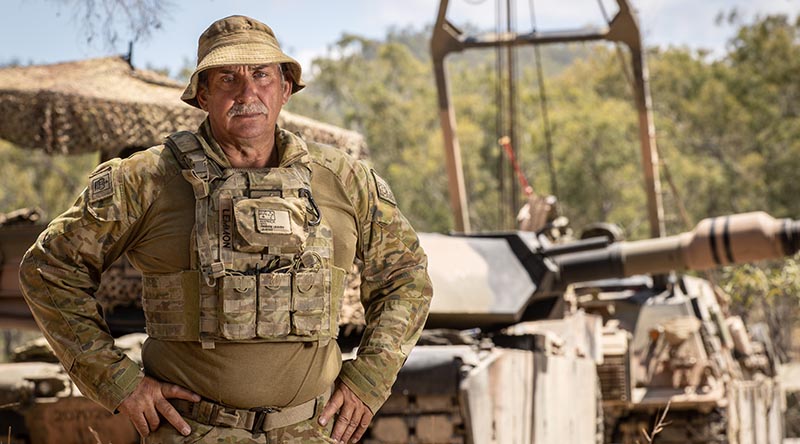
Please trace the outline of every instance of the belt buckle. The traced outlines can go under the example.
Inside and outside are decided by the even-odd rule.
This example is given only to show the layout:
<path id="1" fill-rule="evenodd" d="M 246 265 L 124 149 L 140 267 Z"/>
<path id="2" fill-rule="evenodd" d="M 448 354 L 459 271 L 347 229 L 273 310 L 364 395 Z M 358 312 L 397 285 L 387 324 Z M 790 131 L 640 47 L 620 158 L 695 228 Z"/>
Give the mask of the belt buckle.
<path id="1" fill-rule="evenodd" d="M 269 407 L 265 408 L 261 407 L 257 407 L 249 410 L 256 413 L 253 423 L 253 425 L 250 431 L 253 435 L 258 435 L 265 432 L 262 430 L 267 414 L 277 411 L 275 408 Z"/>

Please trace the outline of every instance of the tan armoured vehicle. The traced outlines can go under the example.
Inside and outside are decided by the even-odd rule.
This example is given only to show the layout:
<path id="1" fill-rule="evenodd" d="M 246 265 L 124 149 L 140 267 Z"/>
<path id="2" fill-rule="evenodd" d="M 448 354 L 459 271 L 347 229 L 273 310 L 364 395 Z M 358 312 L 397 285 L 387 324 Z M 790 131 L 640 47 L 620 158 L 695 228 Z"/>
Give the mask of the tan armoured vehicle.
<path id="1" fill-rule="evenodd" d="M 580 308 L 603 317 L 603 363 L 598 367 L 602 396 L 606 442 L 635 443 L 643 440 L 641 430 L 651 430 L 661 414 L 668 408 L 666 419 L 669 425 L 660 432 L 655 443 L 780 443 L 783 435 L 783 394 L 777 372 L 779 366 L 764 325 L 752 326 L 748 331 L 741 319 L 726 312 L 722 303 L 729 298 L 706 280 L 686 275 L 672 275 L 662 284 L 646 276 L 627 278 L 600 276 L 596 276 L 572 287 L 572 296 Z M 751 244 L 747 251 L 738 250 L 731 239 L 736 225 L 766 226 L 775 222 L 758 213 L 706 220 L 699 225 L 712 234 L 716 228 L 718 239 L 708 244 L 711 252 L 705 263 L 730 263 L 757 249 L 750 234 L 743 234 Z M 624 252 L 625 246 L 620 244 L 617 253 L 629 258 L 642 257 L 639 253 Z M 642 274 L 642 266 L 626 269 L 625 273 Z M 687 265 L 696 269 L 699 263 Z M 653 257 L 643 257 L 645 263 Z"/>
<path id="2" fill-rule="evenodd" d="M 651 419 L 672 400 L 668 421 L 675 421 L 653 442 L 664 443 L 771 443 L 781 436 L 781 410 L 766 355 L 756 352 L 755 344 L 722 315 L 706 282 L 688 277 L 670 279 L 666 287 L 655 285 L 647 273 L 707 269 L 730 263 L 782 257 L 800 252 L 800 221 L 775 220 L 762 212 L 703 220 L 694 231 L 660 239 L 611 243 L 605 237 L 553 245 L 543 236 L 528 232 L 453 236 L 421 234 L 421 241 L 426 250 L 435 294 L 427 327 L 445 329 L 428 331 L 403 368 L 391 398 L 373 422 L 368 442 L 395 443 L 535 443 L 642 442 L 641 428 L 652 429 Z M 609 317 L 602 302 L 618 292 L 640 305 L 631 310 L 638 319 Z M 646 382 L 634 384 L 633 379 L 647 375 Z M 750 346 L 750 354 L 735 351 L 743 346 Z M 603 413 L 610 428 L 603 432 Z M 619 327 L 623 321 L 632 323 L 633 327 Z M 645 331 L 646 339 L 638 338 L 639 330 Z M 594 390 L 600 386 L 603 398 Z"/>

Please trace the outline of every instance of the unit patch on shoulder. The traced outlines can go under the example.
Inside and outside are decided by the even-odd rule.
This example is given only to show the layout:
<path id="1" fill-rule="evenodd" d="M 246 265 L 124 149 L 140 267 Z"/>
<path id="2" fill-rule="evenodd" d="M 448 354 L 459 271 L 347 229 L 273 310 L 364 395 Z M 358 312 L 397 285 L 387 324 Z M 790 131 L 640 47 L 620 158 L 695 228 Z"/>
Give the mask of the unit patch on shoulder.
<path id="1" fill-rule="evenodd" d="M 371 170 L 373 177 L 375 181 L 378 195 L 379 198 L 389 203 L 394 206 L 397 205 L 395 197 L 389 186 L 384 179 L 379 176 L 375 171 L 376 170 Z"/>
<path id="2" fill-rule="evenodd" d="M 89 200 L 91 204 L 105 198 L 113 195 L 114 193 L 111 168 L 107 168 L 95 174 L 90 177 L 89 194 Z"/>

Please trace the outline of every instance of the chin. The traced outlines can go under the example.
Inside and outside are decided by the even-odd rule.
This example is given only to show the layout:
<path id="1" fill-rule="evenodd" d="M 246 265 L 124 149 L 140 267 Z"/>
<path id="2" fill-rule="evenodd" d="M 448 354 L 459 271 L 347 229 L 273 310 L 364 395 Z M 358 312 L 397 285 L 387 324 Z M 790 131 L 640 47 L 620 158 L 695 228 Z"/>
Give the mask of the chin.
<path id="1" fill-rule="evenodd" d="M 242 133 L 248 133 L 254 135 L 261 133 L 269 132 L 274 125 L 265 119 L 251 118 L 246 118 L 244 119 L 232 122 L 229 126 L 229 131 L 231 134 Z"/>

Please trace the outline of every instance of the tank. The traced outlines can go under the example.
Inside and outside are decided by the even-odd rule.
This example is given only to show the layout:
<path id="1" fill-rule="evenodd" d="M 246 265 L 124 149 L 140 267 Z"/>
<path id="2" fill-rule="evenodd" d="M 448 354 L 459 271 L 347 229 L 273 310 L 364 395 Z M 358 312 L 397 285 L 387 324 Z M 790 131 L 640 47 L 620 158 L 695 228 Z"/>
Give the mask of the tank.
<path id="1" fill-rule="evenodd" d="M 401 371 L 388 402 L 375 419 L 367 443 L 535 443 L 642 442 L 641 429 L 652 429 L 652 418 L 670 403 L 669 422 L 655 443 L 780 442 L 781 422 L 770 358 L 736 318 L 723 314 L 712 286 L 702 279 L 684 276 L 655 279 L 647 273 L 708 269 L 728 264 L 783 257 L 800 251 L 800 223 L 787 219 L 779 220 L 760 212 L 702 220 L 694 230 L 671 237 L 629 242 L 610 242 L 606 236 L 553 245 L 546 236 L 528 232 L 460 235 L 420 234 L 420 240 L 428 255 L 434 294 L 426 332 Z"/>
<path id="2" fill-rule="evenodd" d="M 43 443 L 57 443 L 80 444 L 99 442 L 130 443 L 140 442 L 138 433 L 126 417 L 109 413 L 103 407 L 84 397 L 68 376 L 43 337 L 25 343 L 15 349 L 11 356 L 11 362 L 0 364 L 0 424 L 5 436 L 7 432 L 12 444 Z M 135 361 L 141 363 L 140 350 L 146 336 L 142 334 L 132 334 L 117 338 L 117 344 Z"/>
<path id="3" fill-rule="evenodd" d="M 668 423 L 655 442 L 662 443 L 781 443 L 783 431 L 782 388 L 776 374 L 778 366 L 763 324 L 746 328 L 740 318 L 726 313 L 719 301 L 727 297 L 706 280 L 690 276 L 674 276 L 665 288 L 623 279 L 581 284 L 574 287 L 578 305 L 590 313 L 597 313 L 604 318 L 603 363 L 598 366 L 605 422 L 606 442 L 633 444 L 642 440 L 641 430 L 651 429 L 659 414 L 668 409 L 666 419 Z"/>
<path id="4" fill-rule="evenodd" d="M 663 272 L 671 268 L 703 269 L 743 261 L 758 260 L 784 253 L 790 256 L 798 247 L 796 222 L 772 220 L 761 212 L 731 217 L 703 220 L 695 231 L 670 238 L 613 245 L 605 251 L 589 251 L 564 259 L 561 264 L 572 269 L 570 278 L 587 281 L 572 287 L 578 307 L 603 317 L 603 362 L 598 368 L 602 392 L 607 442 L 634 443 L 641 440 L 641 430 L 651 427 L 659 412 L 669 407 L 668 422 L 657 442 L 668 443 L 722 443 L 735 442 L 780 443 L 783 435 L 782 388 L 776 376 L 779 367 L 765 325 L 745 326 L 742 319 L 726 312 L 725 301 L 730 298 L 706 279 L 676 274 L 663 285 L 656 285 L 652 279 L 619 279 L 646 271 Z M 680 245 L 674 255 L 652 256 L 653 251 L 662 250 L 662 244 Z M 588 266 L 597 259 L 605 260 L 608 268 Z M 763 238 L 760 233 L 773 233 Z M 734 238 L 743 239 L 738 245 Z"/>
<path id="5" fill-rule="evenodd" d="M 591 281 L 573 285 L 572 290 L 578 307 L 603 318 L 603 363 L 598 366 L 605 422 L 605 442 L 634 443 L 641 441 L 641 430 L 651 428 L 659 413 L 668 408 L 669 426 L 664 428 L 656 443 L 781 443 L 783 435 L 783 390 L 778 373 L 780 366 L 770 342 L 770 335 L 765 325 L 745 326 L 741 318 L 726 312 L 726 301 L 731 299 L 707 280 L 692 276 L 674 275 L 662 286 L 647 278 L 620 278 L 649 270 L 662 272 L 671 267 L 686 266 L 698 270 L 745 260 L 756 260 L 784 253 L 790 256 L 798 247 L 796 222 L 772 220 L 761 212 L 727 218 L 702 221 L 696 231 L 665 239 L 613 245 L 605 251 L 591 251 L 567 258 L 561 263 L 577 273 L 571 278 Z M 682 246 L 674 253 L 681 256 L 680 263 L 664 262 L 674 260 L 675 256 L 653 257 L 650 253 L 662 249 L 660 243 Z M 585 268 L 599 258 L 605 259 L 610 268 Z M 756 233 L 771 233 L 766 238 Z M 733 238 L 744 239 L 739 245 Z"/>

